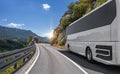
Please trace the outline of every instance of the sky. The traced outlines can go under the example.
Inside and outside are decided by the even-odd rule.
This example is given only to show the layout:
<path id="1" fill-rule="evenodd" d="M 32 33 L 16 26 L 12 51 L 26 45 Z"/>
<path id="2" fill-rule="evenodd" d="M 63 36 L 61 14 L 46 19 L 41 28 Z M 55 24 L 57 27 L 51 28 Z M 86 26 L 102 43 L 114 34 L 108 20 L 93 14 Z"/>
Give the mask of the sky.
<path id="1" fill-rule="evenodd" d="M 67 6 L 72 2 L 78 1 L 76 0 L 0 0 L 0 26 L 2 26 L 14 28 L 18 28 L 28 30 L 30 30 L 40 36 L 51 36 L 49 35 L 53 32 L 54 28 L 58 26 L 60 19 L 64 13 L 67 9 Z"/>

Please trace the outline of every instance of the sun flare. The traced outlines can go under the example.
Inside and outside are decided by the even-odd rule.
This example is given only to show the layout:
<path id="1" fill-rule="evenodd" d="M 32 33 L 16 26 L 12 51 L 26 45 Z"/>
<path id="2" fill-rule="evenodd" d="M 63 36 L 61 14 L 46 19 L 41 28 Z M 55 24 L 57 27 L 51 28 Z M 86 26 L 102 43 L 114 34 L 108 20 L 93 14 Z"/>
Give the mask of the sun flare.
<path id="1" fill-rule="evenodd" d="M 50 32 L 46 34 L 46 38 L 47 36 L 50 40 L 53 36 L 53 30 L 51 31 Z"/>

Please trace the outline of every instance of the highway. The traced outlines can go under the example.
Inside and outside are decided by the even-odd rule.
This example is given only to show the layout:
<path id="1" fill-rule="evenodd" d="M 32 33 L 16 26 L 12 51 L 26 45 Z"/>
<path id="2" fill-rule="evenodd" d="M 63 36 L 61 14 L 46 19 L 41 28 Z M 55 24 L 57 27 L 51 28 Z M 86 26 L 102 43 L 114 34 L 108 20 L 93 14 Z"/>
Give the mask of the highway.
<path id="1" fill-rule="evenodd" d="M 43 44 L 39 45 L 39 47 L 40 53 L 38 58 L 36 62 L 30 71 L 30 72 L 27 73 L 32 74 L 87 74 L 87 72 L 82 69 L 84 68 L 82 68 L 75 63 L 70 61 L 70 59 L 69 59 L 64 56 L 54 48 L 46 44 Z"/>
<path id="2" fill-rule="evenodd" d="M 29 74 L 120 74 L 120 66 L 113 66 L 105 65 L 101 63 L 94 61 L 93 63 L 89 63 L 86 59 L 86 58 L 77 54 L 70 52 L 66 51 L 62 51 L 58 52 L 60 51 L 56 51 L 60 49 L 51 46 L 47 44 L 40 44 L 39 47 L 40 53 L 38 58 L 36 62 L 30 71 Z M 64 57 L 66 56 L 69 58 Z"/>

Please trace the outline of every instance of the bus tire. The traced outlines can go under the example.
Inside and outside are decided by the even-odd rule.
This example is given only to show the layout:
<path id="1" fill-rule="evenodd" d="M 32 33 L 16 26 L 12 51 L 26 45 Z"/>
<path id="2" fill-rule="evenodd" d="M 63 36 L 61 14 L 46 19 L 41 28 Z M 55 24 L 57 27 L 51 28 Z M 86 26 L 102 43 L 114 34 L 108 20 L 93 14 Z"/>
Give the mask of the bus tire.
<path id="1" fill-rule="evenodd" d="M 93 62 L 93 58 L 91 49 L 88 47 L 86 49 L 86 57 L 89 63 L 90 61 L 92 63 Z"/>

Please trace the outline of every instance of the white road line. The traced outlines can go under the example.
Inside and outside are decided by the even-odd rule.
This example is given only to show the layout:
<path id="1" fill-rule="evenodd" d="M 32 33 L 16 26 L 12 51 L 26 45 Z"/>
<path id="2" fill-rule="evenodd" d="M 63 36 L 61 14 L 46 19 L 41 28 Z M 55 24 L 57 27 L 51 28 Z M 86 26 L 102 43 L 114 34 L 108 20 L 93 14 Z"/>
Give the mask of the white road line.
<path id="1" fill-rule="evenodd" d="M 36 58 L 32 64 L 25 73 L 26 74 L 28 74 L 32 68 L 35 64 L 38 59 L 40 53 L 38 45 L 35 45 L 38 47 L 36 49 L 38 50 L 38 54 Z"/>
<path id="2" fill-rule="evenodd" d="M 76 66 L 82 71 L 86 74 L 88 74 L 85 70 L 76 63 L 66 56 L 60 53 L 61 52 L 56 52 L 59 54 L 64 57 Z"/>

